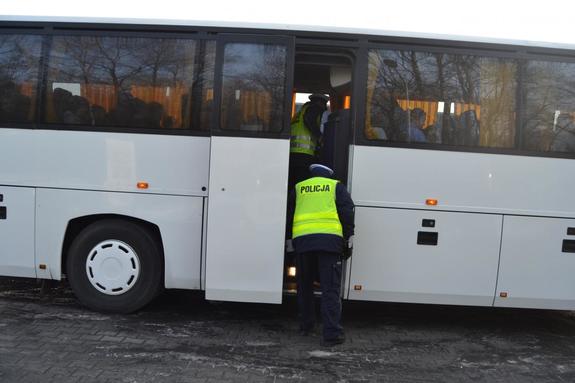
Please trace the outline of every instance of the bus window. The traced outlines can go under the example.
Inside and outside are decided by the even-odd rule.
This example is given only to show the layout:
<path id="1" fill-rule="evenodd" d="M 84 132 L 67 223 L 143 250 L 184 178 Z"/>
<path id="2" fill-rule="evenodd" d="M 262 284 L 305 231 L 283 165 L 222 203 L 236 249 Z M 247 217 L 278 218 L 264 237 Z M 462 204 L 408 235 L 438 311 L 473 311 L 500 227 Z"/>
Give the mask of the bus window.
<path id="1" fill-rule="evenodd" d="M 528 61 L 525 68 L 523 95 L 525 102 L 525 110 L 523 130 L 523 144 L 525 149 L 544 152 L 562 152 L 575 153 L 575 96 L 572 90 L 575 71 L 575 64 L 571 63 L 536 61 Z"/>
<path id="2" fill-rule="evenodd" d="M 33 122 L 35 115 L 36 95 L 41 49 L 42 36 L 26 35 L 7 35 L 0 35 L 0 123 L 18 123 Z"/>
<path id="3" fill-rule="evenodd" d="M 515 142 L 515 97 L 517 65 L 513 60 L 464 55 L 407 51 L 371 50 L 369 54 L 365 135 L 367 139 L 409 143 L 413 142 L 476 147 L 513 147 Z"/>
<path id="4" fill-rule="evenodd" d="M 114 126 L 135 128 L 208 130 L 213 91 L 215 42 L 178 39 L 165 39 L 87 36 L 55 36 L 49 58 L 46 115 L 47 122 L 71 125 Z"/>
<path id="5" fill-rule="evenodd" d="M 286 47 L 281 45 L 241 43 L 229 43 L 225 45 L 223 73 L 221 118 L 221 129 L 262 132 L 278 132 L 282 130 L 285 91 L 286 67 Z"/>

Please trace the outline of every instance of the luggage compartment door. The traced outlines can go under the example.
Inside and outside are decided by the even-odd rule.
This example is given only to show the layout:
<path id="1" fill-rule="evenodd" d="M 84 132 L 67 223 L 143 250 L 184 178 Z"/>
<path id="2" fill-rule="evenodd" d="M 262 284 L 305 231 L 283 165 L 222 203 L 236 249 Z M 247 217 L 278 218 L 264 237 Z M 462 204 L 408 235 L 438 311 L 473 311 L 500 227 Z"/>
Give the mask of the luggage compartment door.
<path id="1" fill-rule="evenodd" d="M 575 310 L 575 220 L 571 219 L 538 217 L 504 216 L 501 257 L 495 302 L 495 306 L 508 307 L 559 309 Z"/>
<path id="2" fill-rule="evenodd" d="M 356 232 L 349 287 L 348 299 L 401 302 L 492 306 L 495 291 L 501 234 L 502 216 L 497 215 L 398 209 L 356 207 Z"/>
<path id="3" fill-rule="evenodd" d="M 34 232 L 35 218 L 35 189 L 23 187 L 10 187 L 0 186 L 0 243 L 2 247 L 0 254 L 0 275 L 4 276 L 25 277 L 36 277 L 35 266 Z"/>

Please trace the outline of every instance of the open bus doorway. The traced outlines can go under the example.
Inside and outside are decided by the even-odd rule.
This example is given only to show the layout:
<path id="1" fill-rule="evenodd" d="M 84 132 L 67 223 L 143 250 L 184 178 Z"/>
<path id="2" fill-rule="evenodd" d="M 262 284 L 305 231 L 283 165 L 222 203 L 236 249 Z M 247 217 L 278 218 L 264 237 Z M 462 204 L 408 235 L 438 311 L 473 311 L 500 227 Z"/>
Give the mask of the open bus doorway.
<path id="1" fill-rule="evenodd" d="M 305 103 L 309 101 L 309 96 L 314 93 L 319 93 L 329 96 L 327 110 L 322 117 L 322 122 L 320 127 L 321 135 L 315 161 L 334 169 L 334 178 L 345 184 L 348 182 L 349 147 L 352 142 L 352 124 L 351 113 L 353 84 L 352 77 L 355 58 L 354 50 L 346 48 L 301 44 L 296 43 L 294 69 L 294 78 L 291 117 L 295 117 Z M 295 293 L 297 288 L 296 277 L 297 272 L 294 251 L 286 251 L 284 263 L 284 292 Z M 294 165 L 290 155 L 290 175 Z M 285 224 L 291 226 L 291 221 Z"/>

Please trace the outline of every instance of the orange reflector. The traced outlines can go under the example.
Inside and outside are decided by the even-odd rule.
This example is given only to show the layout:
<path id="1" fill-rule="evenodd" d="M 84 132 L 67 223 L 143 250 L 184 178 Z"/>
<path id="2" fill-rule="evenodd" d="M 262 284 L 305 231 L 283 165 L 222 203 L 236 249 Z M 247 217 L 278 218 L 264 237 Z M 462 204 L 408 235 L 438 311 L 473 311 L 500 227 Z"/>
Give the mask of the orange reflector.
<path id="1" fill-rule="evenodd" d="M 137 184 L 137 188 L 140 189 L 148 189 L 149 185 L 147 182 L 138 182 Z"/>
<path id="2" fill-rule="evenodd" d="M 503 298 L 507 298 L 508 294 L 507 292 L 500 292 L 500 297 Z"/>
<path id="3" fill-rule="evenodd" d="M 288 268 L 288 276 L 293 277 L 297 276 L 296 275 L 296 267 L 292 267 L 294 266 Z"/>
<path id="4" fill-rule="evenodd" d="M 351 97 L 349 96 L 345 96 L 344 101 L 344 109 L 350 109 L 351 101 Z"/>
<path id="5" fill-rule="evenodd" d="M 431 206 L 436 206 L 438 204 L 438 200 L 436 199 L 426 199 L 426 205 Z"/>
<path id="6" fill-rule="evenodd" d="M 362 290 L 362 285 L 354 285 L 354 290 L 358 291 Z"/>
<path id="7" fill-rule="evenodd" d="M 48 269 L 47 268 L 46 264 L 39 264 L 39 269 L 44 270 Z"/>

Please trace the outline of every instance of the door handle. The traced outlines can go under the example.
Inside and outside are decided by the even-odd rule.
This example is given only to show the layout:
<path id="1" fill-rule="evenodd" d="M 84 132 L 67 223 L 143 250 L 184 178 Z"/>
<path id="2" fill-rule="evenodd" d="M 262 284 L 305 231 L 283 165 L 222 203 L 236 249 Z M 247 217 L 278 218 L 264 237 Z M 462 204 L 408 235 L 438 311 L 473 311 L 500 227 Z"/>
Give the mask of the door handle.
<path id="1" fill-rule="evenodd" d="M 566 240 L 563 240 L 562 248 L 562 252 L 567 253 L 575 253 L 575 240 L 570 240 L 564 239 Z"/>
<path id="2" fill-rule="evenodd" d="M 419 231 L 418 233 L 417 240 L 417 244 L 420 245 L 426 245 L 437 246 L 438 240 L 438 232 L 431 232 Z"/>

